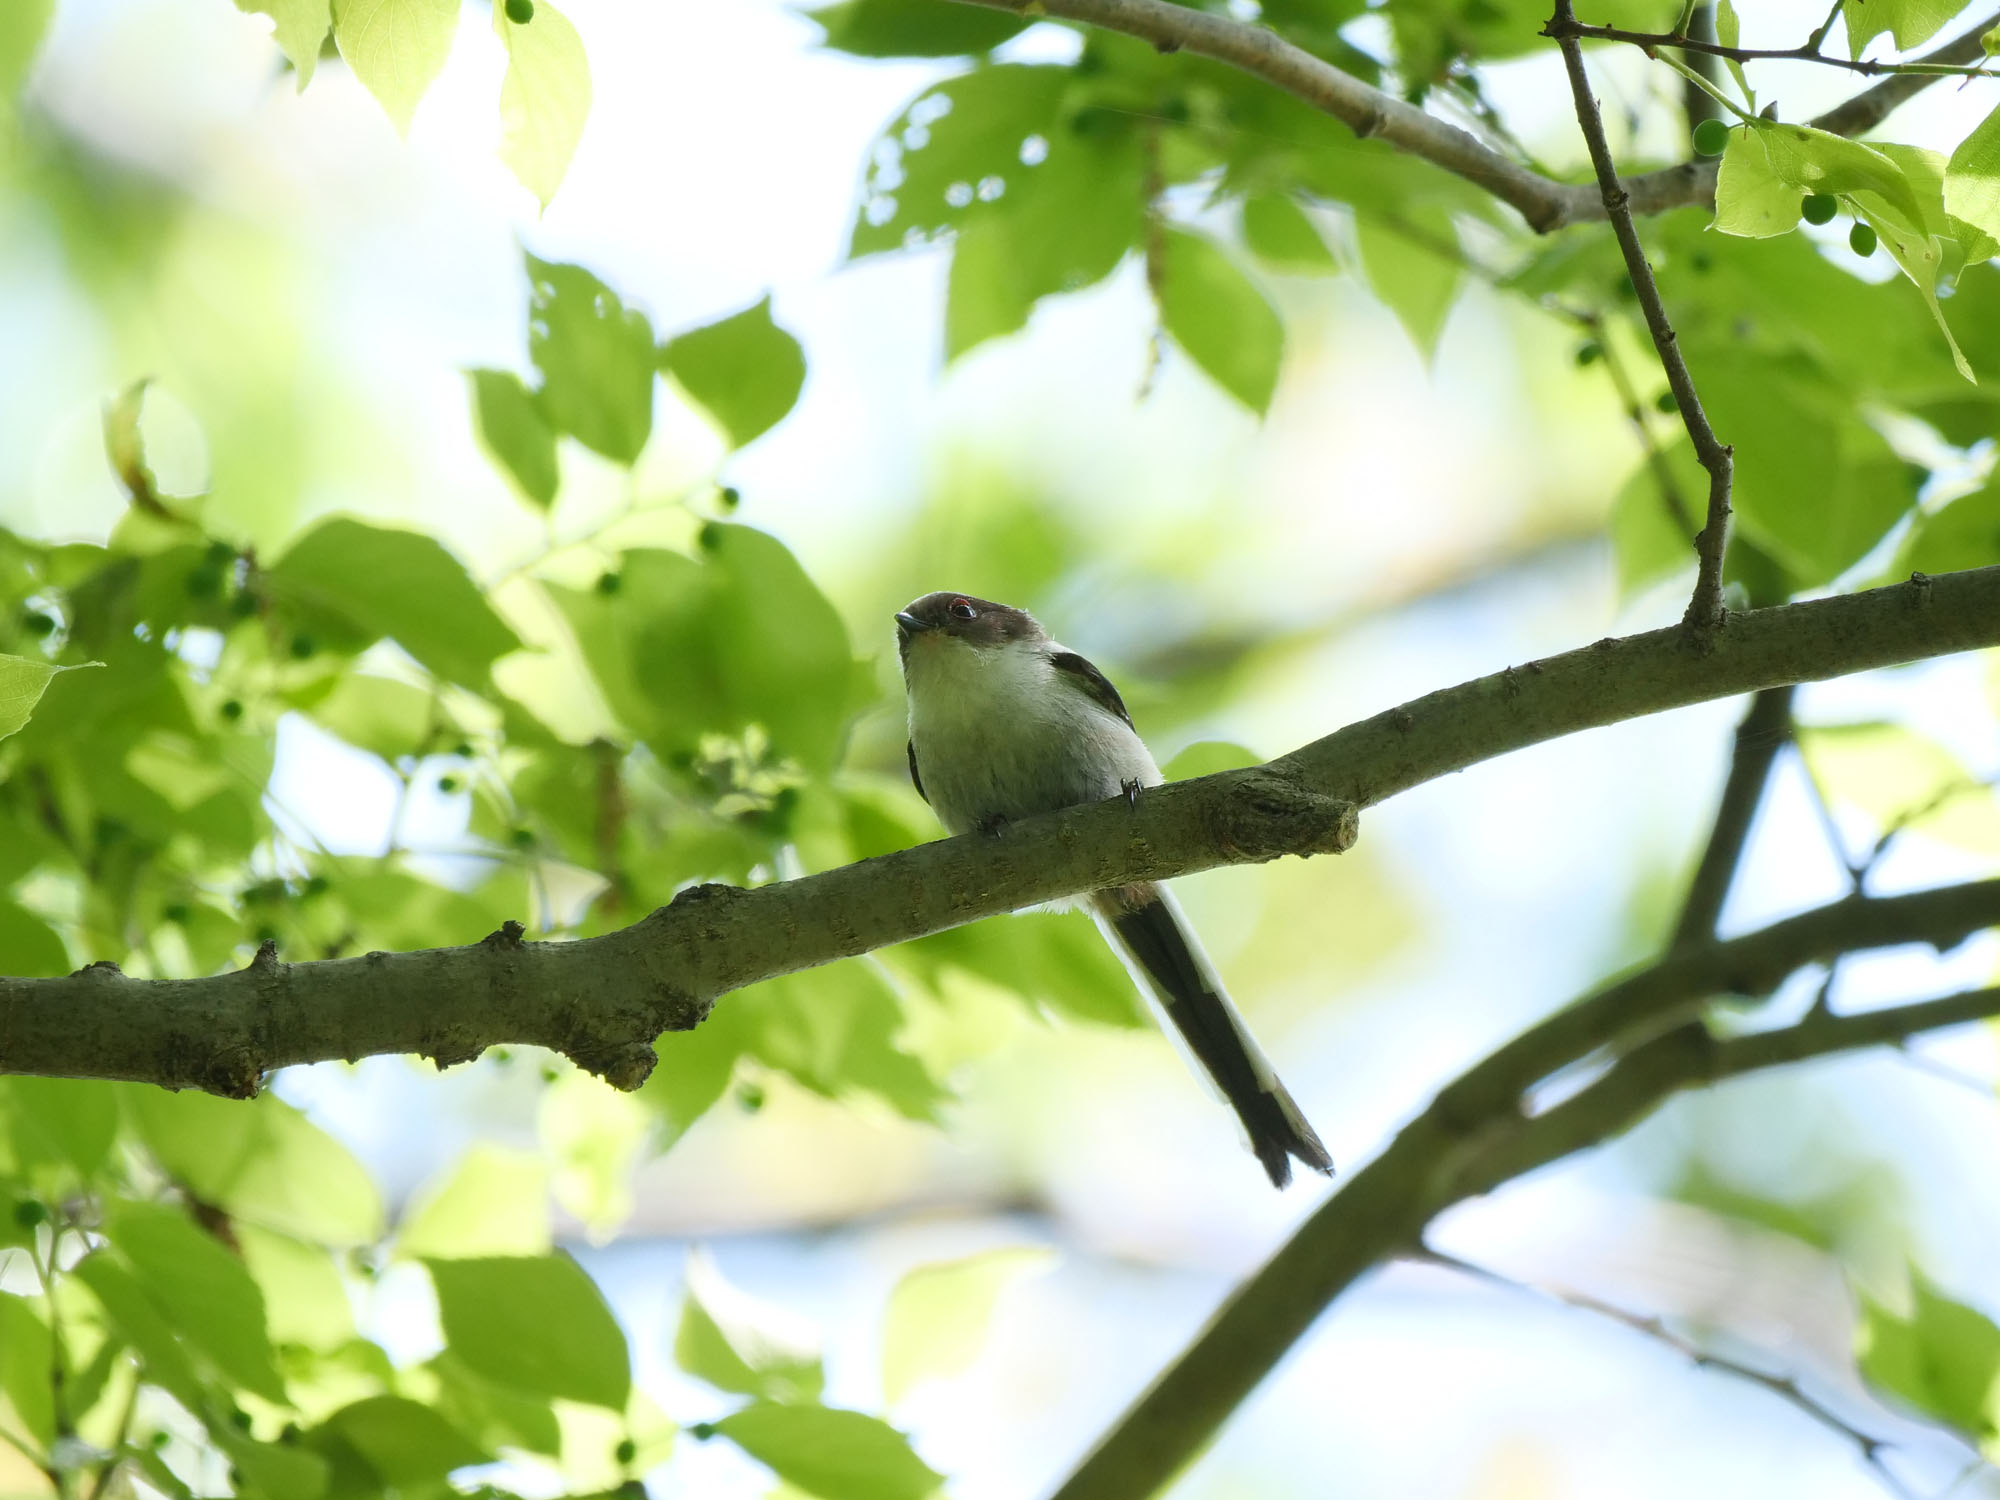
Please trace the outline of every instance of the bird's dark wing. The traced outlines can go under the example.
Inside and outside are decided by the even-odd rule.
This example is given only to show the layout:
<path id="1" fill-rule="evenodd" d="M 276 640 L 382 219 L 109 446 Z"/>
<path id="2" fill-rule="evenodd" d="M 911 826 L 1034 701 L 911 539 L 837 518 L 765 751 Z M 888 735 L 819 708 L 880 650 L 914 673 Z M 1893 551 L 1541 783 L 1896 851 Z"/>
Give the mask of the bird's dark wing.
<path id="1" fill-rule="evenodd" d="M 1089 661 L 1077 653 L 1065 650 L 1052 653 L 1050 657 L 1051 664 L 1071 680 L 1075 686 L 1108 711 L 1131 726 L 1132 720 L 1115 686 Z"/>
<path id="2" fill-rule="evenodd" d="M 909 773 L 914 786 L 918 793 L 928 803 L 928 796 L 924 789 L 918 767 L 917 757 L 913 739 L 908 739 L 906 743 L 907 758 Z"/>

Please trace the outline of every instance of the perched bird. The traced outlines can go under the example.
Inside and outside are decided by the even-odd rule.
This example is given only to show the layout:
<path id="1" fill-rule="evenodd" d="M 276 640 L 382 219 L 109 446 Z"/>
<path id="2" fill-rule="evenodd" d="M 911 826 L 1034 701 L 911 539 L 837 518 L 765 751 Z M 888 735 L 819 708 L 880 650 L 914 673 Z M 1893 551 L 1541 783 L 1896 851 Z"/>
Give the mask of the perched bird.
<path id="1" fill-rule="evenodd" d="M 1087 660 L 1054 641 L 1026 611 L 971 596 L 938 591 L 918 598 L 895 616 L 909 711 L 908 761 L 912 779 L 949 833 L 999 832 L 1007 822 L 1160 784 L 1162 778 L 1113 684 Z M 1289 1183 L 1292 1157 L 1321 1172 L 1332 1171 L 1328 1153 L 1258 1048 L 1171 893 L 1150 882 L 1096 892 L 1085 899 L 1103 929 L 1236 1113 L 1274 1186 Z"/>

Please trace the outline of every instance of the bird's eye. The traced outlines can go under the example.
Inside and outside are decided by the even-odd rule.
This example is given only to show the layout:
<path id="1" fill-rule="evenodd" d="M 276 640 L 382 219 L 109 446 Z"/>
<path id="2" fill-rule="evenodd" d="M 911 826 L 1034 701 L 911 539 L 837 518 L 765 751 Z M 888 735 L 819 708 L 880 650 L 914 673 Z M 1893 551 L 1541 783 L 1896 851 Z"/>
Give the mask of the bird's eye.
<path id="1" fill-rule="evenodd" d="M 969 621 L 977 618 L 977 612 L 973 605 L 965 598 L 957 598 L 949 605 L 949 613 L 958 618 Z"/>

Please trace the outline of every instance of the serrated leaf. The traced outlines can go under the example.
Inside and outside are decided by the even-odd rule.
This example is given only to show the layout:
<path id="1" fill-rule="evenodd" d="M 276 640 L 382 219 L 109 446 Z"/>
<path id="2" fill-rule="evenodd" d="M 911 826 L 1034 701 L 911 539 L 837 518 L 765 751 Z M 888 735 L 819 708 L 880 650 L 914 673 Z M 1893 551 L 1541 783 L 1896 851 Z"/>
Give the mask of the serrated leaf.
<path id="1" fill-rule="evenodd" d="M 651 327 L 643 313 L 627 308 L 603 282 L 582 267 L 542 261 L 530 254 L 530 355 L 543 377 L 538 403 L 551 424 L 608 458 L 629 465 L 637 459 L 651 431 L 656 352 Z"/>
<path id="2" fill-rule="evenodd" d="M 533 193 L 545 210 L 562 182 L 584 130 L 592 100 L 591 76 L 583 45 L 573 25 L 546 0 L 535 0 L 529 21 L 512 21 L 505 3 L 494 4 L 493 23 L 507 50 L 509 62 L 500 97 L 502 132 L 501 157 L 519 181 Z"/>
<path id="3" fill-rule="evenodd" d="M 885 1401 L 893 1407 L 921 1381 L 951 1377 L 971 1366 L 983 1345 L 1000 1294 L 1021 1274 L 1048 1266 L 1054 1255 L 1042 1247 L 1014 1247 L 919 1267 L 907 1274 L 891 1293 L 883 1329 L 882 1380 Z"/>
<path id="4" fill-rule="evenodd" d="M 1419 204 L 1408 207 L 1401 223 L 1394 224 L 1363 215 L 1356 219 L 1356 236 L 1366 277 L 1375 294 L 1390 308 L 1427 359 L 1432 358 L 1462 281 L 1462 267 L 1451 253 L 1458 244 L 1449 213 Z"/>
<path id="5" fill-rule="evenodd" d="M 1715 228 L 1726 234 L 1762 239 L 1792 232 L 1799 223 L 1804 190 L 1784 180 L 1773 167 L 1762 131 L 1747 128 L 1732 130 L 1717 173 Z"/>
<path id="6" fill-rule="evenodd" d="M 513 371 L 476 369 L 467 372 L 472 383 L 477 431 L 490 457 L 510 475 L 524 496 L 544 511 L 554 502 L 560 482 L 555 433 L 533 394 Z"/>
<path id="7" fill-rule="evenodd" d="M 674 1344 L 674 1360 L 682 1370 L 722 1390 L 784 1403 L 817 1401 L 825 1378 L 816 1344 L 792 1316 L 729 1285 L 704 1249 L 697 1248 L 689 1253 L 681 1317 Z"/>
<path id="8" fill-rule="evenodd" d="M 1187 230 L 1166 228 L 1156 289 L 1164 327 L 1177 343 L 1217 384 L 1260 416 L 1266 413 L 1277 383 L 1284 345 L 1283 325 L 1266 298 L 1212 240 Z"/>
<path id="9" fill-rule="evenodd" d="M 179 1212 L 152 1204 L 120 1199 L 106 1202 L 104 1227 L 111 1244 L 133 1269 L 145 1294 L 180 1337 L 204 1354 L 231 1383 L 281 1405 L 288 1401 L 266 1330 L 263 1295 L 241 1261 Z"/>
<path id="10" fill-rule="evenodd" d="M 459 0 L 334 0 L 332 25 L 339 50 L 356 76 L 385 109 L 400 134 L 406 135 L 417 105 L 443 67 L 451 49 L 459 13 Z"/>
<path id="11" fill-rule="evenodd" d="M 943 1478 L 917 1458 L 902 1434 L 878 1419 L 856 1412 L 814 1405 L 781 1405 L 760 1401 L 715 1423 L 715 1430 L 787 1481 L 821 1500 L 927 1500 L 942 1486 Z"/>
<path id="12" fill-rule="evenodd" d="M 332 22 L 331 0 L 235 0 L 239 11 L 269 15 L 274 21 L 274 39 L 296 74 L 297 90 L 302 92 L 310 81 Z"/>
<path id="13" fill-rule="evenodd" d="M 403 1257 L 445 1259 L 542 1256 L 551 1251 L 552 1239 L 548 1203 L 549 1169 L 540 1154 L 481 1144 L 470 1148 L 445 1177 L 426 1187 L 405 1216 L 396 1240 L 396 1253 Z"/>
<path id="14" fill-rule="evenodd" d="M 1871 41 L 1885 31 L 1891 33 L 1897 50 L 1907 52 L 1933 36 L 1964 9 L 1958 0 L 1847 0 L 1843 9 L 1851 56 L 1858 59 Z"/>
<path id="15" fill-rule="evenodd" d="M 622 1411 L 630 1391 L 630 1363 L 625 1338 L 598 1288 L 573 1260 L 559 1253 L 548 1256 L 427 1260 L 435 1288 L 446 1341 L 451 1353 L 479 1376 L 524 1394 L 574 1400 Z"/>
<path id="16" fill-rule="evenodd" d="M 1245 243 L 1256 257 L 1277 269 L 1298 274 L 1323 274 L 1335 271 L 1338 267 L 1324 239 L 1302 207 L 1287 194 L 1269 193 L 1247 197 L 1241 210 Z"/>
<path id="17" fill-rule="evenodd" d="M 369 1243 L 381 1234 L 383 1212 L 372 1178 L 348 1150 L 283 1101 L 267 1093 L 249 1102 L 227 1100 L 193 1091 L 175 1093 L 138 1084 L 124 1093 L 130 1116 L 146 1146 L 163 1170 L 203 1201 L 279 1233 L 322 1245 L 354 1246 Z"/>
<path id="18" fill-rule="evenodd" d="M 806 361 L 797 339 L 773 322 L 769 295 L 741 313 L 672 338 L 660 349 L 660 366 L 722 426 L 732 448 L 741 448 L 778 423 L 794 406 L 806 377 Z"/>
<path id="19" fill-rule="evenodd" d="M 479 691 L 487 685 L 492 661 L 522 644 L 500 619 L 458 561 L 433 538 L 416 532 L 377 527 L 342 516 L 326 519 L 293 543 L 264 576 L 273 599 L 291 608 L 307 626 L 333 638 L 350 640 L 356 648 L 388 636 L 436 674 Z"/>

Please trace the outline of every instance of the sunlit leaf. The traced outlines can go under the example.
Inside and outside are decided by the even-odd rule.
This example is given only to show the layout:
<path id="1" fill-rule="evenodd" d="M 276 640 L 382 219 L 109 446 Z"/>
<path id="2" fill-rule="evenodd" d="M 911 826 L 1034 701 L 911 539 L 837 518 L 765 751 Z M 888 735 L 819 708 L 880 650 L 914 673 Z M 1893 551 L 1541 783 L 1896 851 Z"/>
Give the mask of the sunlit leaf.
<path id="1" fill-rule="evenodd" d="M 0 739 L 19 731 L 30 719 L 49 683 L 59 673 L 77 668 L 53 665 L 15 656 L 0 654 Z M 89 663 L 91 667 L 102 663 Z"/>
<path id="2" fill-rule="evenodd" d="M 1896 50 L 1907 52 L 1931 38 L 1964 9 L 1956 0 L 1846 0 L 1843 12 L 1852 57 L 1859 59 L 1871 40 L 1886 31 L 1891 33 Z"/>
<path id="3" fill-rule="evenodd" d="M 652 1118 L 643 1103 L 583 1071 L 571 1071 L 556 1079 L 544 1092 L 538 1114 L 538 1131 L 554 1167 L 552 1188 L 558 1201 L 599 1239 L 608 1237 L 632 1211 L 631 1175 L 652 1131 Z"/>
<path id="4" fill-rule="evenodd" d="M 903 1278 L 891 1294 L 882 1335 L 883 1398 L 893 1407 L 920 1381 L 950 1377 L 970 1367 L 984 1344 L 995 1306 L 1006 1287 L 1025 1272 L 1047 1266 L 1053 1255 L 1041 1247 L 1015 1247 L 918 1267 Z"/>
<path id="5" fill-rule="evenodd" d="M 55 1438 L 54 1395 L 50 1380 L 54 1343 L 49 1328 L 25 1297 L 0 1291 L 0 1392 L 26 1435 L 46 1448 Z"/>
<path id="6" fill-rule="evenodd" d="M 445 1177 L 425 1189 L 405 1216 L 396 1239 L 397 1254 L 413 1258 L 529 1257 L 548 1254 L 552 1245 L 548 1196 L 549 1168 L 540 1155 L 480 1143 L 467 1151 Z"/>
<path id="7" fill-rule="evenodd" d="M 1337 268 L 1330 249 L 1304 210 L 1291 197 L 1279 194 L 1262 194 L 1246 198 L 1242 211 L 1244 238 L 1254 255 L 1276 269 L 1299 274 L 1324 274 Z"/>
<path id="8" fill-rule="evenodd" d="M 545 209 L 562 183 L 583 132 L 591 104 L 591 77 L 582 42 L 571 23 L 547 0 L 535 0 L 527 22 L 511 20 L 509 4 L 495 3 L 492 21 L 506 48 L 509 61 L 501 92 L 502 159 Z"/>
<path id="9" fill-rule="evenodd" d="M 274 21 L 274 39 L 295 72 L 298 91 L 303 91 L 312 78 L 322 46 L 332 25 L 331 0 L 235 0 L 240 11 L 269 15 Z"/>
<path id="10" fill-rule="evenodd" d="M 560 483 L 555 434 L 534 396 L 512 371 L 477 369 L 468 372 L 473 385 L 475 417 L 480 438 L 490 455 L 505 469 L 528 499 L 545 510 L 554 500 Z M 504 4 L 495 14 L 504 14 Z"/>
<path id="11" fill-rule="evenodd" d="M 783 1402 L 817 1401 L 824 1379 L 817 1346 L 795 1317 L 755 1299 L 725 1281 L 707 1253 L 699 1248 L 689 1253 L 686 1285 L 673 1355 L 680 1369 L 722 1390 Z"/>
<path id="12" fill-rule="evenodd" d="M 529 352 L 543 379 L 538 405 L 551 424 L 608 458 L 628 465 L 637 459 L 651 431 L 655 359 L 653 332 L 642 312 L 626 308 L 614 292 L 582 267 L 545 261 L 527 256 L 531 287 Z"/>
<path id="13" fill-rule="evenodd" d="M 1016 35 L 1029 22 L 1019 16 L 967 6 L 939 6 L 931 0 L 840 0 L 805 12 L 823 31 L 822 44 L 830 49 L 866 57 L 947 57 L 985 52 Z"/>
<path id="14" fill-rule="evenodd" d="M 12 0 L 0 8 L 0 107 L 4 107 L 26 78 L 55 9 L 55 0 Z"/>
<path id="15" fill-rule="evenodd" d="M 624 1336 L 595 1284 L 568 1256 L 555 1253 L 547 1256 L 428 1260 L 449 1351 L 478 1375 L 525 1394 L 566 1398 L 622 1411 L 630 1389 L 630 1364 Z"/>
<path id="16" fill-rule="evenodd" d="M 450 51 L 459 15 L 459 0 L 333 0 L 334 35 L 342 56 L 362 83 L 384 108 L 400 133 L 406 134 L 418 103 L 442 69 Z"/>
<path id="17" fill-rule="evenodd" d="M 1763 131 L 1741 128 L 1730 131 L 1729 141 L 1720 162 L 1716 188 L 1716 228 L 1724 233 L 1757 238 L 1791 233 L 1798 226 L 1805 190 L 1781 177 L 1772 164 Z"/>
<path id="18" fill-rule="evenodd" d="M 1948 749 L 1916 731 L 1894 722 L 1801 727 L 1797 739 L 1816 780 L 1828 797 L 1864 812 L 1875 821 L 1878 831 L 1905 830 L 1981 852 L 2000 852 L 2000 800 Z"/>
<path id="19" fill-rule="evenodd" d="M 1284 327 L 1266 298 L 1212 240 L 1189 231 L 1166 229 L 1157 291 L 1164 327 L 1180 347 L 1221 387 L 1260 416 L 1266 411 L 1276 387 L 1284 344 Z"/>
<path id="20" fill-rule="evenodd" d="M 790 411 L 803 386 L 807 367 L 798 340 L 772 321 L 769 296 L 747 310 L 668 340 L 660 352 L 661 367 L 721 425 L 732 447 L 741 448 L 772 427 Z"/>
<path id="21" fill-rule="evenodd" d="M 1993 110 L 1952 151 L 1943 186 L 1944 206 L 1949 213 L 1992 238 L 2000 241 L 2000 108 Z"/>
<path id="22" fill-rule="evenodd" d="M 1363 215 L 1356 220 L 1356 236 L 1368 282 L 1375 293 L 1396 315 L 1410 337 L 1427 358 L 1433 357 L 1462 280 L 1456 233 L 1448 212 L 1417 203 L 1408 208 L 1399 222 L 1392 223 Z"/>
<path id="23" fill-rule="evenodd" d="M 860 1413 L 814 1405 L 782 1405 L 760 1401 L 715 1423 L 714 1429 L 786 1480 L 821 1500 L 926 1500 L 942 1485 L 942 1477 L 917 1458 L 902 1435 L 878 1419 Z"/>
<path id="24" fill-rule="evenodd" d="M 354 1448 L 385 1483 L 401 1490 L 440 1480 L 452 1470 L 489 1461 L 493 1457 L 429 1406 L 397 1396 L 381 1395 L 355 1402 L 330 1415 L 322 1426 Z"/>
<path id="25" fill-rule="evenodd" d="M 1861 1373 L 1872 1385 L 1962 1433 L 1976 1447 L 1995 1435 L 1993 1392 L 2000 1375 L 2000 1330 L 1987 1315 L 1945 1296 L 1919 1274 L 1911 1274 L 1912 1312 L 1905 1318 L 1865 1297 L 1857 1340 Z"/>

